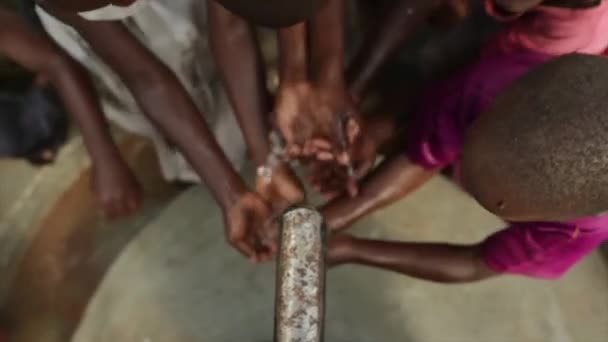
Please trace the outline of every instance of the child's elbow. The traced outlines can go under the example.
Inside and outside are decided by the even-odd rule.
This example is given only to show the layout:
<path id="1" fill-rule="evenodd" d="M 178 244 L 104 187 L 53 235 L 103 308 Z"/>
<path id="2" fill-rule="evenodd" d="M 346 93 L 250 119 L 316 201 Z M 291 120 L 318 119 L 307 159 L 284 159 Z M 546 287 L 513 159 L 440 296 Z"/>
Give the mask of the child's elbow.
<path id="1" fill-rule="evenodd" d="M 491 269 L 482 258 L 476 248 L 470 252 L 470 257 L 466 258 L 470 260 L 459 267 L 452 268 L 448 274 L 445 274 L 442 282 L 455 284 L 470 283 L 482 281 L 496 276 L 498 273 Z"/>

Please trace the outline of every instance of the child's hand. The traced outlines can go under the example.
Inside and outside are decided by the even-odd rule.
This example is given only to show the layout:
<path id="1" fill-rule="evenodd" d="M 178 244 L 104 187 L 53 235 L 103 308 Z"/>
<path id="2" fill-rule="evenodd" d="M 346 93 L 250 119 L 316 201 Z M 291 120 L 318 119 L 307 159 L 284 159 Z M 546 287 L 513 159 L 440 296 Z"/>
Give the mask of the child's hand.
<path id="1" fill-rule="evenodd" d="M 347 191 L 349 179 L 348 175 L 348 171 L 346 167 L 339 165 L 334 162 L 325 162 L 315 161 L 307 165 L 307 181 L 311 184 L 312 188 L 324 197 L 328 201 L 332 200 L 341 195 Z"/>
<path id="2" fill-rule="evenodd" d="M 274 212 L 281 212 L 288 208 L 291 205 L 301 203 L 305 198 L 305 194 L 301 183 L 297 177 L 289 167 L 287 164 L 281 164 L 274 169 L 269 183 L 264 177 L 258 176 L 256 180 L 256 191 L 266 202 L 272 204 Z"/>
<path id="3" fill-rule="evenodd" d="M 328 200 L 330 200 L 346 192 L 352 197 L 358 195 L 359 191 L 359 183 L 374 167 L 378 152 L 379 147 L 376 141 L 369 135 L 361 133 L 359 137 L 349 149 L 349 153 L 353 174 L 349 176 L 349 171 L 347 167 L 333 163 L 321 162 L 312 163 L 308 170 L 308 179 L 312 186 Z"/>
<path id="4" fill-rule="evenodd" d="M 315 134 L 321 133 L 323 124 L 319 123 L 317 118 L 313 113 L 312 105 L 315 95 L 313 85 L 308 82 L 301 82 L 296 84 L 283 85 L 279 88 L 276 99 L 274 114 L 274 120 L 277 127 L 286 141 L 286 147 L 288 154 L 292 157 L 299 157 L 302 155 L 305 143 L 311 140 Z"/>
<path id="5" fill-rule="evenodd" d="M 128 216 L 134 213 L 139 209 L 142 199 L 142 190 L 138 182 L 128 167 L 122 160 L 117 160 L 113 162 L 108 162 L 98 166 L 93 170 L 92 185 L 93 190 L 96 194 L 97 200 L 107 218 L 112 219 Z"/>
<path id="6" fill-rule="evenodd" d="M 371 135 L 363 131 L 350 147 L 349 154 L 354 174 L 350 181 L 354 181 L 357 186 L 359 181 L 369 174 L 375 165 L 376 160 L 378 156 L 378 151 L 381 144 Z M 358 186 L 354 192 L 350 191 L 351 196 L 354 196 L 358 194 Z"/>
<path id="7" fill-rule="evenodd" d="M 339 234 L 330 238 L 328 246 L 326 260 L 327 264 L 331 267 L 336 266 L 347 263 L 352 260 L 353 256 L 355 252 L 353 244 L 354 240 L 354 237 L 348 234 Z"/>
<path id="8" fill-rule="evenodd" d="M 301 82 L 297 84 L 282 85 L 279 90 L 275 110 L 275 123 L 281 132 L 287 143 L 287 152 L 292 158 L 313 157 L 325 161 L 335 160 L 345 165 L 349 163 L 348 154 L 348 146 L 356 140 L 359 131 L 357 119 L 358 113 L 351 97 L 343 86 L 316 86 L 308 82 Z"/>
<path id="9" fill-rule="evenodd" d="M 225 231 L 226 237 L 229 243 L 251 261 L 256 263 L 269 261 L 276 251 L 276 246 L 267 240 L 268 233 L 265 231 L 272 221 L 272 213 L 270 208 L 266 202 L 256 194 L 249 192 L 240 196 L 240 197 L 233 206 L 224 210 Z"/>

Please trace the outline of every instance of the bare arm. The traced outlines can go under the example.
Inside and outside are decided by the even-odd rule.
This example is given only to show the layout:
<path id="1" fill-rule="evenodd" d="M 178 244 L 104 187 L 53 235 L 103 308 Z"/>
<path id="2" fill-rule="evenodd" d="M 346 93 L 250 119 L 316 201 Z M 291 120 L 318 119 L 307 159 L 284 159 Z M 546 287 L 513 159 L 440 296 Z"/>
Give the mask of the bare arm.
<path id="1" fill-rule="evenodd" d="M 345 236 L 340 236 L 331 241 L 328 256 L 330 263 L 335 265 L 348 263 L 357 264 L 384 269 L 417 278 L 442 283 L 465 283 L 483 280 L 497 275 L 484 262 L 480 252 L 480 244 L 470 245 L 458 245 L 435 243 L 416 243 L 396 242 L 362 239 Z"/>
<path id="2" fill-rule="evenodd" d="M 96 97 L 95 92 L 87 73 L 82 67 L 44 37 L 29 30 L 25 23 L 16 15 L 0 10 L 0 20 L 3 24 L 0 33 L 0 52 L 6 55 L 24 67 L 50 81 L 55 87 L 68 109 L 74 116 L 82 131 L 94 164 L 100 164 L 108 157 L 114 158 L 119 155 L 113 143 Z"/>
<path id="3" fill-rule="evenodd" d="M 210 42 L 215 59 L 223 79 L 224 84 L 249 148 L 251 158 L 256 166 L 266 165 L 270 151 L 267 116 L 270 107 L 268 95 L 265 86 L 265 79 L 263 62 L 253 27 L 244 20 L 228 11 L 215 1 L 209 1 Z M 276 207 L 282 207 L 302 201 L 304 194 L 300 184 L 287 165 L 276 165 L 273 170 L 271 180 L 259 176 L 256 185 L 256 190 L 265 199 L 270 202 Z"/>
<path id="4" fill-rule="evenodd" d="M 279 30 L 278 36 L 280 53 L 280 63 L 279 72 L 281 85 L 298 83 L 308 81 L 308 63 L 309 53 L 307 45 L 307 36 L 306 24 L 303 23 Z"/>
<path id="5" fill-rule="evenodd" d="M 30 31 L 25 23 L 16 15 L 0 10 L 0 21 L 2 25 L 0 32 L 0 52 L 7 56 L 31 71 L 38 74 L 39 79 L 52 84 L 81 130 L 85 145 L 89 151 L 95 172 L 98 198 L 105 208 L 108 216 L 112 217 L 125 215 L 136 209 L 140 200 L 140 189 L 114 144 L 102 112 L 92 83 L 86 70 L 45 37 L 41 35 Z"/>
<path id="6" fill-rule="evenodd" d="M 372 173 L 364 183 L 358 196 L 353 198 L 341 197 L 325 205 L 321 210 L 327 219 L 328 228 L 334 231 L 344 230 L 361 218 L 376 210 L 391 204 L 416 190 L 438 172 L 438 170 L 428 170 L 412 162 L 404 155 L 400 155 L 384 162 Z"/>
<path id="7" fill-rule="evenodd" d="M 344 87 L 345 34 L 344 36 L 345 24 L 345 4 L 344 0 L 328 0 L 318 13 L 311 21 L 310 27 L 311 55 L 312 65 L 314 68 L 314 79 L 318 84 L 332 86 Z"/>
<path id="8" fill-rule="evenodd" d="M 363 97 L 370 87 L 372 82 L 385 64 L 398 50 L 419 28 L 441 4 L 443 0 L 403 0 L 389 2 L 389 6 L 385 9 L 382 19 L 378 20 L 378 25 L 367 36 L 362 46 L 347 70 L 347 76 L 351 93 L 357 98 Z"/>
<path id="9" fill-rule="evenodd" d="M 74 27 L 91 46 L 94 50 L 121 78 L 132 93 L 144 113 L 152 122 L 186 157 L 210 189 L 215 198 L 225 210 L 246 192 L 246 186 L 227 159 L 208 127 L 201 114 L 187 92 L 172 71 L 168 68 L 141 44 L 121 23 L 104 21 L 94 22 L 87 21 L 76 15 L 62 13 L 58 16 L 65 22 Z"/>
<path id="10" fill-rule="evenodd" d="M 222 77 L 225 87 L 250 150 L 252 160 L 258 166 L 264 164 L 269 151 L 267 114 L 269 113 L 269 100 L 265 85 L 264 67 L 258 43 L 253 27 L 243 19 L 231 13 L 215 1 L 208 1 L 209 11 L 210 37 L 211 48 Z"/>
<path id="11" fill-rule="evenodd" d="M 276 96 L 273 112 L 274 125 L 281 132 L 287 143 L 288 150 L 292 157 L 297 157 L 313 128 L 308 119 L 310 103 L 310 95 L 312 88 L 309 78 L 308 58 L 309 54 L 307 40 L 307 31 L 305 22 L 278 31 L 278 38 L 280 54 L 279 69 L 279 77 L 280 81 Z"/>

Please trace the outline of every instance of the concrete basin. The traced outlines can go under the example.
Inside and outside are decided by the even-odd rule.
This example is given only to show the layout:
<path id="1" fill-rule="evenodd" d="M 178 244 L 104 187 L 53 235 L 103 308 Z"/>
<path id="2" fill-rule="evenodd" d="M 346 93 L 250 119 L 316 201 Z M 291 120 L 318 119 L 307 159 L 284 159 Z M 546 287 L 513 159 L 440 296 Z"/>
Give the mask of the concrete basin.
<path id="1" fill-rule="evenodd" d="M 184 193 L 127 245 L 105 276 L 91 302 L 73 338 L 74 342 L 134 341 L 140 342 L 271 341 L 273 323 L 274 265 L 252 266 L 224 244 L 221 215 L 204 188 L 197 188 Z M 422 341 L 490 342 L 535 341 L 570 341 L 603 342 L 608 334 L 608 276 L 604 259 L 594 253 L 560 281 L 550 282 L 508 277 L 471 285 L 448 286 L 433 284 L 390 273 L 358 267 L 346 267 L 331 271 L 328 278 L 326 340 L 331 342 Z M 403 240 L 465 242 L 478 240 L 502 226 L 501 222 L 482 210 L 467 196 L 445 179 L 437 178 L 412 197 L 360 223 L 356 229 L 362 235 Z"/>

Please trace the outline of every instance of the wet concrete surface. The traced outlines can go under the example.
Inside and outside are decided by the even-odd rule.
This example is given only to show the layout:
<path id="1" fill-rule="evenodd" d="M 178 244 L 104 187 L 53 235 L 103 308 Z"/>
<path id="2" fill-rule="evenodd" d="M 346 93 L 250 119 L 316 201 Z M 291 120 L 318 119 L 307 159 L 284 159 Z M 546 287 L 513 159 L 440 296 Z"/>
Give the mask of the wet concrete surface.
<path id="1" fill-rule="evenodd" d="M 16 273 L 8 292 L 8 298 L 3 309 L 5 322 L 10 329 L 11 341 L 68 341 L 76 328 L 88 302 L 107 269 L 122 249 L 145 225 L 173 195 L 173 188 L 161 180 L 154 152 L 145 141 L 134 138 L 127 138 L 120 145 L 124 155 L 134 169 L 146 192 L 147 199 L 140 213 L 134 217 L 116 222 L 109 222 L 104 219 L 97 207 L 90 189 L 91 170 L 85 167 L 77 178 L 58 199 L 38 225 L 21 258 L 15 261 L 18 265 Z"/>

